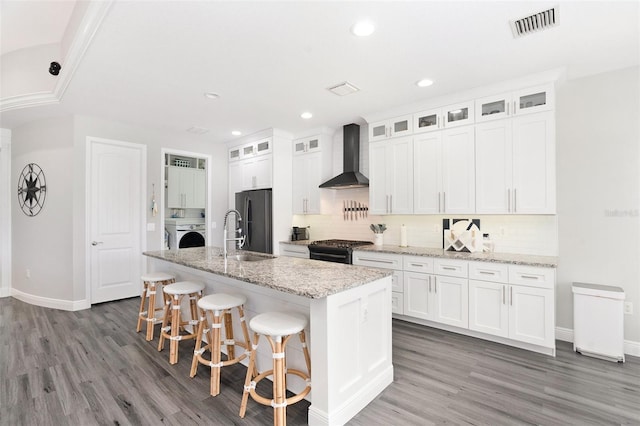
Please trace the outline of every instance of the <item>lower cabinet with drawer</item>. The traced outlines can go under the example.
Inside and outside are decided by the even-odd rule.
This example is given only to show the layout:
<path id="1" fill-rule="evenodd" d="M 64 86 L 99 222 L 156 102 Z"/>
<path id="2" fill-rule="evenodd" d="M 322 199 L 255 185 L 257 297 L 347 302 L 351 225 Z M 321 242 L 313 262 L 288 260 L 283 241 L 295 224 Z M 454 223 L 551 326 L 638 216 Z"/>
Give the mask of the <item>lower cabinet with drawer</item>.
<path id="1" fill-rule="evenodd" d="M 354 251 L 352 261 L 354 265 L 365 266 L 393 270 L 392 281 L 392 313 L 401 315 L 404 314 L 404 300 L 403 296 L 404 278 L 403 280 L 404 273 L 402 269 L 403 261 L 403 256 L 398 254 Z"/>
<path id="2" fill-rule="evenodd" d="M 480 332 L 549 348 L 555 348 L 555 332 L 554 271 L 550 269 L 516 265 L 509 265 L 478 262 L 470 262 L 470 276 L 469 287 L 469 329 Z"/>
<path id="3" fill-rule="evenodd" d="M 280 255 L 285 256 L 303 258 L 309 259 L 309 250 L 307 245 L 294 244 L 290 244 L 283 242 L 279 242 Z"/>
<path id="4" fill-rule="evenodd" d="M 364 251 L 353 251 L 353 264 L 393 270 L 392 310 L 396 318 L 515 346 L 555 356 L 555 270 L 551 268 L 481 261 L 475 261 Z"/>

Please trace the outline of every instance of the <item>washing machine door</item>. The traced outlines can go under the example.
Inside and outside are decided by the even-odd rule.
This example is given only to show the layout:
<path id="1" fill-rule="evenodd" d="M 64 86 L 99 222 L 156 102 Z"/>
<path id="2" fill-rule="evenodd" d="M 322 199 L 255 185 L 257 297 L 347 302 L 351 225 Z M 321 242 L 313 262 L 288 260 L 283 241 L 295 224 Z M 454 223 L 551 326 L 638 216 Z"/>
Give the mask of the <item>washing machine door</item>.
<path id="1" fill-rule="evenodd" d="M 180 239 L 179 244 L 179 248 L 201 247 L 205 246 L 205 239 L 203 235 L 199 232 L 195 231 L 191 231 L 185 233 Z"/>

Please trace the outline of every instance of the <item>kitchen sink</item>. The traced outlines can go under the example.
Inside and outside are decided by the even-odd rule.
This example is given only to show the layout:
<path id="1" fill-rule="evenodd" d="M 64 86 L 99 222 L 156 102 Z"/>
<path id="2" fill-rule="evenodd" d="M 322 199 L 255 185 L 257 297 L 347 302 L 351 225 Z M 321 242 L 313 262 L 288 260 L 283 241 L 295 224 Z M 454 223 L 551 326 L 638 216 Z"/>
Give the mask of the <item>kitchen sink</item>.
<path id="1" fill-rule="evenodd" d="M 267 260 L 275 258 L 267 255 L 264 256 L 251 254 L 237 254 L 239 255 L 229 256 L 230 259 L 241 261 L 250 261 L 248 262 L 256 261 L 260 261 Z"/>

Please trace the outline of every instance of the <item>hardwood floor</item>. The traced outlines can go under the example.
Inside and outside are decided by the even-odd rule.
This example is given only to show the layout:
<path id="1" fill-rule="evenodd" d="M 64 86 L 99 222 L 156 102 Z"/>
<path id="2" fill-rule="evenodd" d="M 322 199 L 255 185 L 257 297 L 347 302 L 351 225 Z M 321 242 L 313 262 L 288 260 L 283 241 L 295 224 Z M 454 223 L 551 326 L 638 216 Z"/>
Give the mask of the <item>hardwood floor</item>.
<path id="1" fill-rule="evenodd" d="M 152 342 L 145 342 L 144 333 L 134 332 L 139 298 L 95 305 L 89 310 L 69 312 L 31 306 L 12 298 L 2 298 L 0 302 L 0 425 L 155 425 L 159 424 L 272 425 L 272 409 L 250 401 L 245 419 L 237 417 L 245 368 L 237 365 L 222 369 L 221 395 L 209 397 L 209 371 L 201 365 L 194 380 L 188 377 L 194 342 L 180 342 L 180 362 L 173 366 L 168 363 L 168 346 L 162 353 L 156 350 L 158 329 Z M 563 425 L 606 424 L 640 424 L 640 358 L 628 357 L 624 365 L 585 357 L 574 353 L 570 344 L 558 341 L 558 354 L 554 358 L 468 337 L 394 320 L 393 339 L 394 383 L 351 421 L 349 425 L 419 425 L 442 424 L 518 425 L 523 424 Z M 308 403 L 303 401 L 287 408 L 289 426 L 306 424 Z"/>

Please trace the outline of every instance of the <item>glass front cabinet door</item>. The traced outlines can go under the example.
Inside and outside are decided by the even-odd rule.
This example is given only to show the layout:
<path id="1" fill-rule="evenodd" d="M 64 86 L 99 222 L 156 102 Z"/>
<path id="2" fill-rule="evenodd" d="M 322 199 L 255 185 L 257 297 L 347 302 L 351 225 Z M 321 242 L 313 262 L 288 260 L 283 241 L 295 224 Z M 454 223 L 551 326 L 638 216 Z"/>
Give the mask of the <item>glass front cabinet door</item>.
<path id="1" fill-rule="evenodd" d="M 442 111 L 439 107 L 438 109 L 424 111 L 414 114 L 414 133 L 421 133 L 428 132 L 440 129 L 442 125 L 441 112 Z"/>
<path id="2" fill-rule="evenodd" d="M 463 103 L 450 105 L 442 109 L 443 113 L 444 125 L 445 128 L 450 128 L 474 123 L 474 102 L 472 101 Z"/>
<path id="3" fill-rule="evenodd" d="M 512 94 L 510 93 L 503 94 L 487 97 L 476 100 L 476 122 L 482 122 L 505 118 L 513 114 L 513 109 Z"/>
<path id="4" fill-rule="evenodd" d="M 516 115 L 528 113 L 533 113 L 550 110 L 554 107 L 553 91 L 551 85 L 543 86 L 534 87 L 514 92 L 513 98 L 514 102 L 514 111 Z"/>

